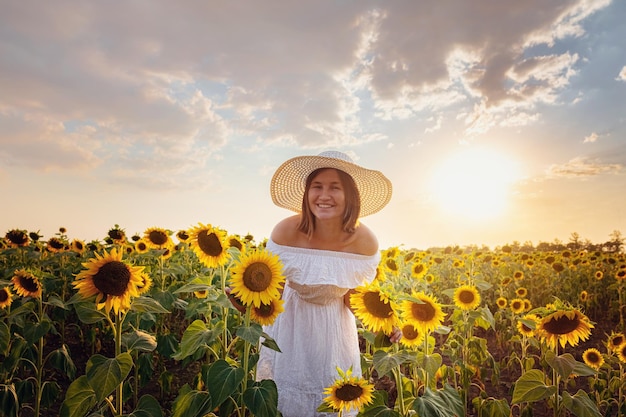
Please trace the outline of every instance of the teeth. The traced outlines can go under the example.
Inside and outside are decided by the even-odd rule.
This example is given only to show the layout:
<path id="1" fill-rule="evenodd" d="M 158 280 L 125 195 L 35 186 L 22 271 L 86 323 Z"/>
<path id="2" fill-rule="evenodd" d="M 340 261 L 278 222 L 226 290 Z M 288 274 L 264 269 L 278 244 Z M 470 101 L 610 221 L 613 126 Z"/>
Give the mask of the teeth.
<path id="1" fill-rule="evenodd" d="M 332 207 L 332 205 L 324 204 L 318 204 L 318 207 L 323 208 L 328 208 Z"/>

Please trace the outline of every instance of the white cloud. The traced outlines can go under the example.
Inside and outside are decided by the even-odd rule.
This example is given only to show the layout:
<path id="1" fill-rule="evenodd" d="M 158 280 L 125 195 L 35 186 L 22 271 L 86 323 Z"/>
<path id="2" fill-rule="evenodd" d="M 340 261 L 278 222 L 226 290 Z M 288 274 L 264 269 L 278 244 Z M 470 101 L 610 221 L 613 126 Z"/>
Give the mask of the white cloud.
<path id="1" fill-rule="evenodd" d="M 572 178 L 585 178 L 607 173 L 614 174 L 622 172 L 624 166 L 620 164 L 604 164 L 597 160 L 584 157 L 576 157 L 563 164 L 554 164 L 549 167 L 546 172 L 548 178 L 555 178 L 559 177 Z"/>
<path id="2" fill-rule="evenodd" d="M 626 81 L 626 66 L 623 66 L 616 80 L 622 81 Z"/>
<path id="3" fill-rule="evenodd" d="M 594 143 L 599 139 L 599 135 L 595 132 L 592 132 L 592 133 L 585 137 L 583 141 L 583 143 Z"/>

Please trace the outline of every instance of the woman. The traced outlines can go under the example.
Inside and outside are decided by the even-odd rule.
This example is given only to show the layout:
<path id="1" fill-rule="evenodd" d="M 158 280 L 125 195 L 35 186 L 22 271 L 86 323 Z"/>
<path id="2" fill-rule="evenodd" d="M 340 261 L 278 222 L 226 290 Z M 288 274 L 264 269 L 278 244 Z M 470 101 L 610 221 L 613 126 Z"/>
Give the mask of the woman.
<path id="1" fill-rule="evenodd" d="M 281 352 L 262 347 L 257 368 L 257 380 L 274 379 L 278 389 L 278 407 L 284 417 L 304 417 L 321 415 L 315 411 L 324 399 L 324 390 L 338 378 L 337 367 L 346 370 L 351 367 L 354 375 L 361 375 L 360 355 L 355 318 L 350 309 L 350 295 L 353 289 L 374 279 L 380 258 L 377 239 L 370 229 L 358 221 L 359 217 L 375 213 L 384 207 L 391 198 L 392 184 L 381 172 L 366 169 L 354 164 L 348 156 L 340 152 L 330 151 L 314 156 L 303 156 L 290 159 L 278 168 L 271 181 L 271 196 L 275 204 L 298 213 L 279 222 L 273 230 L 266 248 L 280 257 L 286 282 L 282 296 L 284 301 L 284 312 L 279 315 L 274 324 L 265 328 L 265 332 L 276 341 Z M 398 329 L 390 337 L 393 342 L 400 340 L 401 334 Z"/>

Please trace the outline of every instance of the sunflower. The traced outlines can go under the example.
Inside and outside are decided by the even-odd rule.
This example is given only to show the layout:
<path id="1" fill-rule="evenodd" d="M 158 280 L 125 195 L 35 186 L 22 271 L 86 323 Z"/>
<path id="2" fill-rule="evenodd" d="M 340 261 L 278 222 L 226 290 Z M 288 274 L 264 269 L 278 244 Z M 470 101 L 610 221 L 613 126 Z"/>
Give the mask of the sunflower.
<path id="1" fill-rule="evenodd" d="M 145 272 L 141 272 L 140 271 L 139 276 L 142 282 L 138 284 L 137 285 L 137 291 L 139 295 L 142 295 L 148 292 L 152 286 L 153 281 L 152 280 L 150 276 Z"/>
<path id="2" fill-rule="evenodd" d="M 512 278 L 510 277 L 504 277 L 501 282 L 501 286 L 506 287 L 504 286 L 508 286 L 512 281 Z"/>
<path id="3" fill-rule="evenodd" d="M 603 272 L 599 270 L 595 272 L 594 277 L 597 280 L 602 280 L 604 276 Z"/>
<path id="4" fill-rule="evenodd" d="M 189 240 L 190 236 L 187 230 L 179 230 L 176 234 L 176 236 L 180 243 L 181 242 L 186 242 Z"/>
<path id="5" fill-rule="evenodd" d="M 517 298 L 510 301 L 510 308 L 513 313 L 515 314 L 519 314 L 523 312 L 525 308 L 524 301 L 525 300 Z"/>
<path id="6" fill-rule="evenodd" d="M 86 268 L 77 275 L 73 284 L 82 298 L 88 298 L 95 296 L 98 310 L 103 308 L 108 314 L 112 308 L 117 315 L 120 310 L 124 311 L 130 309 L 131 297 L 140 296 L 140 288 L 144 288 L 146 283 L 142 275 L 144 266 L 131 266 L 122 261 L 123 251 L 113 247 L 110 253 L 105 252 L 102 256 L 96 253 L 95 257 L 82 264 Z"/>
<path id="7" fill-rule="evenodd" d="M 15 271 L 12 281 L 14 288 L 17 294 L 24 297 L 30 296 L 34 298 L 38 298 L 42 296 L 42 287 L 41 283 L 38 278 L 31 273 L 23 269 Z"/>
<path id="8" fill-rule="evenodd" d="M 198 226 L 190 230 L 190 244 L 192 249 L 202 263 L 209 268 L 216 268 L 226 264 L 229 260 L 229 256 L 226 250 L 228 246 L 226 232 L 210 225 L 203 225 L 200 222 Z"/>
<path id="9" fill-rule="evenodd" d="M 202 290 L 194 291 L 194 294 L 196 298 L 203 299 L 207 297 L 208 295 L 208 290 L 204 289 L 206 290 Z"/>
<path id="10" fill-rule="evenodd" d="M 417 327 L 423 332 L 426 333 L 434 330 L 441 325 L 445 316 L 440 305 L 435 298 L 422 292 L 413 292 L 411 295 L 416 301 L 409 299 L 402 302 L 401 307 L 401 315 L 404 322 L 412 324 Z"/>
<path id="11" fill-rule="evenodd" d="M 498 308 L 502 309 L 506 308 L 508 304 L 508 300 L 504 297 L 498 297 L 496 301 L 496 306 L 497 304 Z"/>
<path id="12" fill-rule="evenodd" d="M 10 306 L 12 302 L 12 294 L 9 287 L 4 287 L 0 289 L 0 308 L 5 308 Z"/>
<path id="13" fill-rule="evenodd" d="M 399 273 L 399 268 L 398 264 L 394 258 L 387 258 L 384 262 L 385 269 L 391 273 L 395 275 Z"/>
<path id="14" fill-rule="evenodd" d="M 624 342 L 626 341 L 626 338 L 622 332 L 616 333 L 612 332 L 609 336 L 607 342 L 607 346 L 609 350 L 614 351 Z"/>
<path id="15" fill-rule="evenodd" d="M 582 290 L 579 296 L 580 301 L 584 303 L 588 300 L 589 296 L 588 292 L 586 290 Z"/>
<path id="16" fill-rule="evenodd" d="M 240 238 L 235 235 L 233 235 L 228 237 L 228 245 L 229 247 L 233 247 L 239 250 L 240 252 L 244 250 L 244 245 Z"/>
<path id="17" fill-rule="evenodd" d="M 85 245 L 83 241 L 78 239 L 73 239 L 71 243 L 71 247 L 72 251 L 78 253 L 78 254 L 82 254 L 84 253 L 86 248 Z"/>
<path id="18" fill-rule="evenodd" d="M 425 283 L 431 284 L 435 281 L 435 277 L 434 274 L 428 274 L 426 276 L 425 274 L 424 280 L 427 282 Z"/>
<path id="19" fill-rule="evenodd" d="M 285 279 L 282 273 L 282 264 L 278 256 L 264 250 L 257 250 L 242 254 L 242 255 L 233 267 L 230 284 L 232 288 L 232 293 L 241 300 L 242 304 L 248 306 L 253 305 L 258 308 L 263 304 L 269 304 L 271 300 L 280 298 L 280 290 L 282 289 Z"/>
<path id="20" fill-rule="evenodd" d="M 428 270 L 426 266 L 421 262 L 414 262 L 411 267 L 411 275 L 414 279 L 418 279 L 424 277 L 424 276 Z"/>
<path id="21" fill-rule="evenodd" d="M 625 279 L 626 279 L 626 269 L 620 269 L 616 272 L 615 277 L 619 282 Z"/>
<path id="22" fill-rule="evenodd" d="M 475 287 L 468 285 L 462 285 L 455 290 L 454 295 L 454 302 L 457 307 L 463 310 L 472 310 L 478 307 L 481 301 L 479 292 Z"/>
<path id="23" fill-rule="evenodd" d="M 373 281 L 383 282 L 384 281 L 388 278 L 387 277 L 382 266 L 380 265 L 378 265 L 376 271 L 376 273 L 375 277 Z"/>
<path id="24" fill-rule="evenodd" d="M 402 336 L 400 342 L 403 346 L 407 347 L 411 347 L 418 346 L 423 342 L 425 335 L 423 329 L 417 327 L 410 323 L 406 323 L 401 326 Z"/>
<path id="25" fill-rule="evenodd" d="M 268 303 L 262 303 L 259 307 L 253 306 L 251 307 L 250 314 L 251 319 L 258 323 L 262 325 L 269 325 L 273 324 L 278 315 L 284 311 L 283 303 L 283 299 L 273 299 Z"/>
<path id="26" fill-rule="evenodd" d="M 594 326 L 585 315 L 576 309 L 570 309 L 565 308 L 559 309 L 544 317 L 537 328 L 537 335 L 541 337 L 550 348 L 556 348 L 559 343 L 563 348 L 569 342 L 571 346 L 576 346 L 579 342 L 588 339 Z"/>
<path id="27" fill-rule="evenodd" d="M 397 311 L 397 305 L 382 290 L 376 281 L 366 286 L 357 287 L 350 297 L 350 302 L 356 316 L 370 331 L 375 332 L 382 331 L 386 334 L 391 334 L 399 320 L 395 311 Z"/>
<path id="28" fill-rule="evenodd" d="M 552 264 L 552 266 L 553 270 L 558 273 L 562 272 L 565 270 L 565 266 L 561 263 L 560 262 L 556 262 Z"/>
<path id="29" fill-rule="evenodd" d="M 532 303 L 527 299 L 523 299 L 524 307 L 524 311 L 526 312 L 531 310 L 532 308 Z"/>
<path id="30" fill-rule="evenodd" d="M 334 384 L 324 390 L 324 394 L 328 395 L 323 401 L 337 412 L 345 411 L 356 410 L 360 410 L 363 406 L 371 403 L 373 399 L 372 396 L 375 387 L 362 377 L 352 376 L 352 369 L 345 372 L 337 368 L 340 378 L 336 380 Z"/>
<path id="31" fill-rule="evenodd" d="M 599 369 L 604 363 L 604 359 L 602 355 L 598 349 L 594 348 L 588 348 L 583 352 L 582 358 L 585 364 L 595 369 Z"/>
<path id="32" fill-rule="evenodd" d="M 518 281 L 523 279 L 524 277 L 524 273 L 521 271 L 515 271 L 513 275 L 513 278 Z"/>
<path id="33" fill-rule="evenodd" d="M 164 249 L 173 246 L 173 243 L 171 239 L 170 234 L 167 230 L 157 227 L 151 227 L 146 230 L 143 237 L 149 247 L 153 249 Z"/>
<path id="34" fill-rule="evenodd" d="M 139 240 L 135 242 L 134 246 L 137 253 L 142 254 L 148 252 L 149 248 L 147 241 L 144 239 L 139 239 Z"/>
<path id="35" fill-rule="evenodd" d="M 534 314 L 527 314 L 517 321 L 516 327 L 520 334 L 527 337 L 531 337 L 535 335 L 535 330 L 540 322 L 540 318 Z"/>
<path id="36" fill-rule="evenodd" d="M 526 297 L 528 292 L 526 288 L 524 287 L 518 287 L 515 292 L 518 297 L 520 298 L 524 298 Z"/>
<path id="37" fill-rule="evenodd" d="M 624 342 L 623 342 L 616 348 L 615 352 L 617 355 L 620 361 L 626 363 L 626 341 Z"/>
<path id="38" fill-rule="evenodd" d="M 108 231 L 108 238 L 114 243 L 119 244 L 126 243 L 126 235 L 125 231 L 116 224 L 115 226 Z"/>
<path id="39" fill-rule="evenodd" d="M 16 248 L 17 247 L 23 247 L 28 245 L 30 240 L 27 232 L 23 230 L 16 229 L 12 229 L 5 234 L 5 238 L 8 242 L 10 247 Z"/>
<path id="40" fill-rule="evenodd" d="M 58 253 L 62 251 L 66 248 L 66 242 L 62 239 L 57 237 L 53 237 L 48 240 L 48 241 L 46 245 L 47 250 L 53 253 Z"/>

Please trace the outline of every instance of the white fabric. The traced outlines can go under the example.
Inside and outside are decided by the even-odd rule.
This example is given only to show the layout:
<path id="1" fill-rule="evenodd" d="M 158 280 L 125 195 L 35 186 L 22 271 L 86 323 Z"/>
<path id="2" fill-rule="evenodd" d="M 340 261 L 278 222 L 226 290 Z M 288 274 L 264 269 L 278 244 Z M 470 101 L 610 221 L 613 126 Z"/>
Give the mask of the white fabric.
<path id="1" fill-rule="evenodd" d="M 351 367 L 354 375 L 361 376 L 360 355 L 355 318 L 351 311 L 344 305 L 343 296 L 348 290 L 369 282 L 374 279 L 380 258 L 379 254 L 369 256 L 333 251 L 301 248 L 279 245 L 269 239 L 266 249 L 279 256 L 284 266 L 283 272 L 287 280 L 283 294 L 285 311 L 279 315 L 273 325 L 264 327 L 265 332 L 276 341 L 281 352 L 262 347 L 257 368 L 257 380 L 272 379 L 276 382 L 278 390 L 278 406 L 284 417 L 307 417 L 336 415 L 315 412 L 325 397 L 324 389 L 332 385 L 338 377 L 336 367 L 346 370 Z M 344 413 L 344 416 L 357 414 Z"/>

